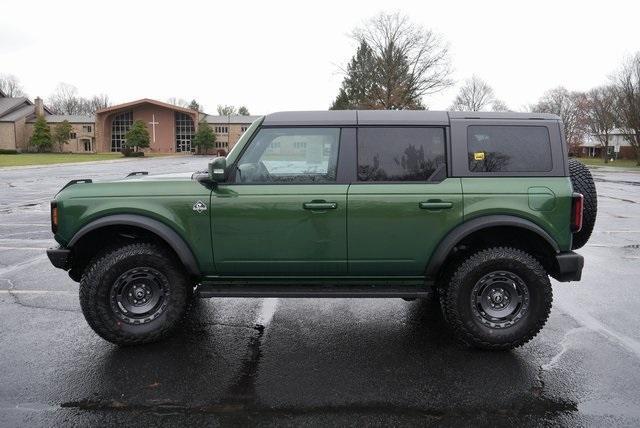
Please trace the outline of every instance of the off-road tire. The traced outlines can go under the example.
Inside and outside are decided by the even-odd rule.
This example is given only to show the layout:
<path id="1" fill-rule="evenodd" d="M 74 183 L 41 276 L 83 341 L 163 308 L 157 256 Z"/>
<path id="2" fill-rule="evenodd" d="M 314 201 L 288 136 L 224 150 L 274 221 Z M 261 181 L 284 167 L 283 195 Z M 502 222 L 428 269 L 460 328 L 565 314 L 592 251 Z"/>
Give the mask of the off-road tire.
<path id="1" fill-rule="evenodd" d="M 149 243 L 136 243 L 105 251 L 94 258 L 86 268 L 80 282 L 79 289 L 80 305 L 86 320 L 92 329 L 105 340 L 120 345 L 131 345 L 155 342 L 169 335 L 184 317 L 191 297 L 191 284 L 182 267 L 176 263 L 167 250 L 155 244 Z M 165 309 L 155 318 L 138 324 L 125 322 L 117 316 L 112 306 L 111 290 L 114 283 L 125 273 L 136 268 L 151 268 L 164 276 L 168 290 Z"/>
<path id="2" fill-rule="evenodd" d="M 539 262 L 532 256 L 520 250 L 506 247 L 498 247 L 478 251 L 459 263 L 446 287 L 440 289 L 440 302 L 445 320 L 457 337 L 467 344 L 477 348 L 492 350 L 509 350 L 520 346 L 528 342 L 541 330 L 549 316 L 552 302 L 552 289 L 547 273 Z M 517 275 L 523 282 L 528 290 L 528 308 L 513 325 L 500 328 L 489 327 L 479 319 L 472 309 L 472 296 L 474 288 L 480 279 L 495 271 L 501 271 Z"/>
<path id="3" fill-rule="evenodd" d="M 584 196 L 583 217 L 582 227 L 580 231 L 573 234 L 572 249 L 578 249 L 584 246 L 588 241 L 592 233 L 595 224 L 597 213 L 597 194 L 595 184 L 592 176 L 588 168 L 580 162 L 574 159 L 569 159 L 568 163 L 570 172 L 570 177 L 573 187 L 574 192 L 580 193 Z"/>

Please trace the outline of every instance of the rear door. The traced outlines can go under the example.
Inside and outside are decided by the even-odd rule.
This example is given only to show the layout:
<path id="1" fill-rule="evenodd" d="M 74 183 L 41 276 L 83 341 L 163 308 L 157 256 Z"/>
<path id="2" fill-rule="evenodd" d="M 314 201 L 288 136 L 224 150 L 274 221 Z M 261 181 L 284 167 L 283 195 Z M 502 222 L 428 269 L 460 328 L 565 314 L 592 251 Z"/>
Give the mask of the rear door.
<path id="1" fill-rule="evenodd" d="M 571 184 L 565 169 L 565 147 L 562 141 L 558 122 L 554 120 L 537 120 L 461 119 L 455 118 L 451 120 L 453 155 L 453 174 L 461 177 L 464 194 L 464 215 L 466 220 L 489 215 L 511 215 L 532 221 L 558 239 L 558 245 L 562 248 L 570 248 L 571 233 L 570 228 Z"/>
<path id="2" fill-rule="evenodd" d="M 454 227 L 462 222 L 462 201 L 461 180 L 457 178 L 448 178 L 446 170 L 446 136 L 445 127 L 372 127 L 359 127 L 357 138 L 357 180 L 349 187 L 347 220 L 348 234 L 349 272 L 353 275 L 423 275 L 430 256 L 441 239 Z"/>
<path id="3" fill-rule="evenodd" d="M 215 265 L 219 274 L 236 276 L 255 275 L 338 275 L 347 273 L 346 234 L 346 196 L 348 184 L 338 184 L 337 167 L 341 129 L 336 127 L 262 127 L 240 158 L 229 182 L 217 186 L 212 193 L 212 228 Z"/>

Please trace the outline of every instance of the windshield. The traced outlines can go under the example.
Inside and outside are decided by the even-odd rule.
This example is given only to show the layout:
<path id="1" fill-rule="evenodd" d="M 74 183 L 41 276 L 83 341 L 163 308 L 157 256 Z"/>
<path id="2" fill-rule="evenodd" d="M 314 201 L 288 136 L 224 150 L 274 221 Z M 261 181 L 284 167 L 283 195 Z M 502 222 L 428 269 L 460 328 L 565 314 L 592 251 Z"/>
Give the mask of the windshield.
<path id="1" fill-rule="evenodd" d="M 236 159 L 242 150 L 242 149 L 246 143 L 251 137 L 262 122 L 265 117 L 260 117 L 259 119 L 255 120 L 247 130 L 243 134 L 237 142 L 230 151 L 226 157 L 228 166 L 235 162 Z"/>

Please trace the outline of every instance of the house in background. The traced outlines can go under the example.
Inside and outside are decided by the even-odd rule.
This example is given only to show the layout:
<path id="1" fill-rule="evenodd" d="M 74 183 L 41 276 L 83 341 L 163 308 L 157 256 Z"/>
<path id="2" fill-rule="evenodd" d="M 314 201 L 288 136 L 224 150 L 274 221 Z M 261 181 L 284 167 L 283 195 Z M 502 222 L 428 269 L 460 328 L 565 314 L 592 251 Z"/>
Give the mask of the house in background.
<path id="1" fill-rule="evenodd" d="M 226 153 L 231 149 L 251 123 L 260 117 L 236 115 L 224 116 L 209 115 L 198 111 L 146 98 L 105 108 L 97 111 L 95 115 L 55 115 L 44 105 L 42 99 L 36 98 L 33 103 L 26 98 L 9 98 L 0 92 L 0 149 L 23 151 L 30 151 L 29 143 L 37 116 L 43 116 L 52 130 L 57 124 L 66 120 L 72 125 L 71 137 L 62 151 L 78 153 L 91 152 L 120 152 L 126 140 L 126 134 L 135 120 L 141 120 L 147 124 L 150 136 L 150 147 L 146 150 L 159 153 L 190 153 L 195 150 L 192 143 L 199 121 L 203 120 L 210 124 L 216 135 L 215 150 L 219 153 Z M 58 147 L 54 145 L 52 150 L 57 151 Z"/>
<path id="2" fill-rule="evenodd" d="M 618 159 L 635 159 L 636 157 L 634 149 L 626 138 L 627 134 L 622 129 L 615 129 L 610 133 L 608 151 L 607 157 L 611 158 Z M 582 157 L 593 157 L 602 158 L 604 148 L 596 135 L 591 134 L 587 134 L 583 143 L 580 147 L 579 155 Z"/>
<path id="3" fill-rule="evenodd" d="M 36 104 L 32 103 L 27 97 L 8 97 L 0 90 L 0 149 L 7 150 L 26 150 L 29 136 L 27 136 L 26 127 L 27 120 L 35 119 L 37 113 L 50 116 L 51 112 L 43 106 L 40 99 L 40 104 L 37 103 L 39 98 L 36 99 Z"/>

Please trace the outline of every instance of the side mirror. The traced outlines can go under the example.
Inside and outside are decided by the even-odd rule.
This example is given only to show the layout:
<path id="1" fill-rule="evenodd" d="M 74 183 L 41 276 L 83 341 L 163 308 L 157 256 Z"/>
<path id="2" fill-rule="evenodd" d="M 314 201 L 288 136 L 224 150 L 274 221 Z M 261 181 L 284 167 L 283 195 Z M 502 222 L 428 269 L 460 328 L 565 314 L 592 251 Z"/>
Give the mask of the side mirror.
<path id="1" fill-rule="evenodd" d="M 209 178 L 214 182 L 224 182 L 226 179 L 226 170 L 227 168 L 226 157 L 215 157 L 209 165 Z"/>

